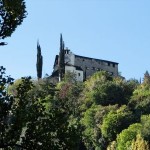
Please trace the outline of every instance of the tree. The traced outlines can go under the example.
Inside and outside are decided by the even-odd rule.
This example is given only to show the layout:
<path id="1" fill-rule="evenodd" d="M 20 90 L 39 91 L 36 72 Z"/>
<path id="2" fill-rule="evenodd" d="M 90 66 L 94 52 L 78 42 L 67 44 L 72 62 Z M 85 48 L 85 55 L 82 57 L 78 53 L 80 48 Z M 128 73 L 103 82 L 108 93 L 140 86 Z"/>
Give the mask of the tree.
<path id="1" fill-rule="evenodd" d="M 9 84 L 12 84 L 13 79 L 9 76 L 5 76 L 5 68 L 1 67 L 0 70 L 1 75 L 0 76 L 0 148 L 14 148 L 12 147 L 17 146 L 21 147 L 22 146 L 17 143 L 19 141 L 22 130 L 27 120 L 27 105 L 30 104 L 26 100 L 27 94 L 28 96 L 28 91 L 30 90 L 32 85 L 28 82 L 28 78 L 24 79 L 26 78 L 23 79 L 22 84 L 18 85 L 17 92 L 17 96 L 15 97 L 7 93 Z"/>
<path id="2" fill-rule="evenodd" d="M 115 140 L 116 140 L 117 134 L 119 134 L 122 130 L 127 128 L 132 122 L 133 121 L 133 117 L 132 113 L 127 107 L 127 106 L 123 105 L 125 106 L 120 107 L 117 111 L 112 111 L 108 113 L 109 114 L 105 116 L 107 117 L 104 117 L 102 126 L 101 127 L 101 131 L 103 136 L 108 139 L 109 142 L 111 142 Z"/>
<path id="3" fill-rule="evenodd" d="M 144 140 L 149 141 L 150 141 L 150 131 L 149 133 L 150 129 L 150 114 L 148 115 L 142 115 L 141 118 L 141 122 L 142 126 L 141 135 L 143 139 L 144 137 Z"/>
<path id="4" fill-rule="evenodd" d="M 146 85 L 150 85 L 150 75 L 148 71 L 146 71 L 144 75 L 143 84 Z"/>
<path id="5" fill-rule="evenodd" d="M 148 142 L 143 139 L 139 133 L 136 137 L 136 139 L 132 141 L 131 148 L 131 150 L 149 150 L 150 148 Z"/>
<path id="6" fill-rule="evenodd" d="M 9 94 L 15 96 L 13 97 L 17 96 L 17 87 L 20 86 L 18 85 L 22 83 L 22 79 L 21 78 L 16 80 L 15 80 L 13 84 L 9 85 L 7 89 L 8 93 Z"/>
<path id="7" fill-rule="evenodd" d="M 59 77 L 59 81 L 62 81 L 63 78 L 65 73 L 65 60 L 64 56 L 65 58 L 64 46 L 64 42 L 62 37 L 62 33 L 60 36 L 60 49 L 59 56 L 58 60 L 59 58 L 58 63 Z"/>
<path id="8" fill-rule="evenodd" d="M 106 72 L 102 71 L 96 73 L 88 79 L 85 83 L 85 87 L 82 94 L 81 101 L 83 102 L 84 108 L 88 108 L 92 106 L 92 104 L 107 106 L 108 105 L 113 105 L 117 104 L 121 105 L 123 104 L 127 104 L 128 100 L 131 95 L 133 90 L 130 90 L 130 85 L 129 85 L 121 79 L 113 79 L 113 77 Z"/>
<path id="9" fill-rule="evenodd" d="M 107 149 L 108 150 L 116 150 L 116 141 L 111 142 L 108 146 Z"/>
<path id="10" fill-rule="evenodd" d="M 41 80 L 33 83 L 31 82 L 31 78 L 23 78 L 19 85 L 16 85 L 15 90 L 16 90 L 16 94 L 14 98 L 8 96 L 4 97 L 6 93 L 9 80 L 0 75 L 1 79 L 1 85 L 2 91 L 0 92 L 4 95 L 1 97 L 0 110 L 0 148 L 13 149 L 17 146 L 22 147 L 21 148 L 34 150 L 37 149 L 41 149 L 45 150 L 50 149 L 73 149 L 75 150 L 79 148 L 81 136 L 80 131 L 81 130 L 78 117 L 74 117 L 79 115 L 77 109 L 78 103 L 76 99 L 80 90 L 80 86 L 72 84 L 72 86 L 67 93 L 68 97 L 59 97 L 60 90 L 55 94 L 56 91 L 54 86 L 47 81 L 48 79 Z M 1 68 L 2 73 L 3 75 L 4 70 L 5 69 Z"/>
<path id="11" fill-rule="evenodd" d="M 122 92 L 123 90 L 122 94 L 124 98 L 126 105 L 128 103 L 130 99 L 133 94 L 134 90 L 139 86 L 139 84 L 138 80 L 135 79 L 125 80 L 119 77 L 115 77 L 114 79 L 113 77 L 113 82 L 115 82 L 115 84 L 119 86 L 120 88 L 121 86 Z"/>
<path id="12" fill-rule="evenodd" d="M 39 44 L 39 41 L 37 44 L 37 61 L 36 65 L 37 71 L 37 76 L 38 80 L 42 78 L 42 72 L 43 60 L 43 56 L 41 54 L 41 48 Z"/>
<path id="13" fill-rule="evenodd" d="M 0 17 L 1 15 L 0 20 L 0 39 L 3 39 L 12 35 L 12 33 L 16 30 L 17 26 L 21 24 L 22 23 L 24 18 L 27 16 L 25 3 L 24 0 L 1 0 L 0 3 Z M 6 44 L 5 42 L 1 42 L 0 45 L 4 45 Z"/>
<path id="14" fill-rule="evenodd" d="M 76 105 L 77 101 L 75 101 L 77 97 L 80 90 L 79 91 L 79 86 L 72 84 L 69 89 L 65 91 L 67 96 L 62 97 L 61 94 L 61 89 L 57 89 L 57 90 L 56 94 L 53 93 L 51 85 L 44 81 L 43 83 L 41 79 L 38 83 L 39 84 L 33 84 L 38 87 L 34 87 L 28 94 L 30 100 L 31 99 L 32 100 L 30 104 L 29 103 L 28 114 L 30 116 L 24 132 L 24 136 L 22 136 L 22 141 L 21 145 L 22 145 L 28 149 L 34 150 L 35 149 L 41 149 L 45 150 L 50 149 L 54 150 L 57 149 L 78 149 L 80 140 L 80 128 L 79 121 L 77 117 L 74 116 L 78 116 L 77 107 L 79 105 Z M 65 83 L 60 86 L 60 88 L 62 88 L 67 84 Z"/>
<path id="15" fill-rule="evenodd" d="M 95 118 L 96 113 L 100 108 L 97 106 L 93 106 L 90 108 L 85 112 L 83 117 L 81 121 L 82 124 L 84 129 L 83 132 L 83 137 L 85 144 L 87 148 L 88 149 L 89 149 L 96 146 L 97 143 L 99 138 L 100 138 L 101 134 L 98 126 L 96 123 Z"/>
<path id="16" fill-rule="evenodd" d="M 128 104 L 131 109 L 135 112 L 135 115 L 137 119 L 137 121 L 141 121 L 140 120 L 141 115 L 145 115 L 150 114 L 150 108 L 149 110 L 150 104 L 150 77 L 148 72 L 147 71 L 144 75 L 144 80 L 142 84 L 138 85 L 136 89 L 135 89 L 131 98 Z"/>
<path id="17" fill-rule="evenodd" d="M 73 127 L 71 128 L 76 130 L 76 133 L 74 133 L 74 145 L 76 142 L 76 149 L 82 145 L 83 146 L 82 140 L 81 137 L 81 131 L 82 129 L 80 121 L 81 117 L 80 108 L 79 110 L 80 105 L 79 100 L 80 93 L 82 92 L 83 88 L 83 83 L 81 82 L 76 81 L 75 74 L 70 72 L 66 72 L 62 81 L 58 83 L 57 87 L 58 91 L 57 93 L 56 91 L 55 98 L 57 99 L 58 105 L 62 111 L 63 111 L 66 116 L 68 116 L 69 128 L 70 126 Z M 71 136 L 70 137 L 71 139 Z"/>
<path id="18" fill-rule="evenodd" d="M 137 134 L 141 134 L 140 133 L 142 126 L 140 123 L 136 123 L 131 125 L 128 127 L 129 128 L 123 130 L 117 137 L 117 150 L 126 150 L 131 147 L 132 140 L 136 139 Z"/>
<path id="19" fill-rule="evenodd" d="M 84 141 L 87 148 L 88 149 L 92 148 L 90 147 L 97 148 L 95 147 L 102 149 L 106 149 L 106 147 L 108 143 L 105 137 L 102 135 L 100 127 L 102 126 L 103 120 L 107 114 L 111 111 L 114 111 L 119 107 L 116 105 L 103 106 L 99 105 L 93 105 L 83 113 L 83 118 L 82 116 L 81 121 L 83 128 L 83 133 L 82 137 Z"/>

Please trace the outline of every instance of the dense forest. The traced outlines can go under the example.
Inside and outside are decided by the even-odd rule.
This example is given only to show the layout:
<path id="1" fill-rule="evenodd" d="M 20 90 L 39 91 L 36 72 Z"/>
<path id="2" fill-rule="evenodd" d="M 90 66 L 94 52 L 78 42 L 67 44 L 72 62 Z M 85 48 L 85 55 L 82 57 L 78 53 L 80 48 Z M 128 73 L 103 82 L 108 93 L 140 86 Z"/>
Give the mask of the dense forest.
<path id="1" fill-rule="evenodd" d="M 75 75 L 68 72 L 63 79 L 63 80 L 56 85 L 53 85 L 48 77 L 38 80 L 34 80 L 29 77 L 25 77 L 21 79 L 17 80 L 13 83 L 13 79 L 9 76 L 5 76 L 5 68 L 1 67 L 0 83 L 0 148 L 8 149 L 16 149 L 45 150 L 51 149 L 52 150 L 122 150 L 149 150 L 150 134 L 150 108 L 149 110 L 150 102 L 150 76 L 148 72 L 145 73 L 141 84 L 135 79 L 128 80 L 128 81 L 119 77 L 113 77 L 106 72 L 102 71 L 96 73 L 84 82 L 80 82 L 76 81 Z"/>

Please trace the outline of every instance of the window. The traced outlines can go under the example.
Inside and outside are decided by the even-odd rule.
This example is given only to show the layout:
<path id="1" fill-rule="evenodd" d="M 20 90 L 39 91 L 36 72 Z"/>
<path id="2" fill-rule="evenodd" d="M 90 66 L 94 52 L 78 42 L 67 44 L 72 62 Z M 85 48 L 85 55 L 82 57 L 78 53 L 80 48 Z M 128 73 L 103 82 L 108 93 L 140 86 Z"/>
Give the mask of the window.
<path id="1" fill-rule="evenodd" d="M 115 64 L 113 64 L 113 67 L 115 67 Z"/>
<path id="2" fill-rule="evenodd" d="M 92 70 L 95 70 L 95 67 L 92 67 Z"/>
<path id="3" fill-rule="evenodd" d="M 78 73 L 78 76 L 80 76 L 80 73 Z"/>
<path id="4" fill-rule="evenodd" d="M 108 66 L 110 66 L 110 62 L 108 62 Z"/>

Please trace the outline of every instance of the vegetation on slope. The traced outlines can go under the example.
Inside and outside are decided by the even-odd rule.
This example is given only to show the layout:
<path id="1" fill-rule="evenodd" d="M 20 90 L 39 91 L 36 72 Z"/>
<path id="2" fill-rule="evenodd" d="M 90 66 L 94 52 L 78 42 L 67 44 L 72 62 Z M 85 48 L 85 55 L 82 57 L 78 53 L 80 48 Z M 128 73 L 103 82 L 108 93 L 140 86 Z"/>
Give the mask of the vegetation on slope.
<path id="1" fill-rule="evenodd" d="M 29 78 L 23 78 L 15 84 L 7 86 L 10 82 L 2 82 L 3 81 L 7 81 L 1 70 L 1 81 L 2 87 L 1 94 L 1 104 L 0 102 L 1 112 L 0 121 L 1 127 L 0 132 L 1 136 L 0 145 L 1 148 L 13 149 L 16 147 L 21 147 L 25 149 L 35 150 L 41 149 L 45 150 L 52 149 L 85 150 L 95 149 L 96 150 L 118 150 L 133 149 L 131 150 L 140 149 L 145 150 L 149 149 L 150 136 L 149 132 L 150 124 L 150 119 L 149 104 L 150 94 L 149 90 L 150 86 L 150 77 L 148 72 L 145 74 L 143 83 L 138 83 L 137 80 L 131 80 L 127 81 L 120 78 L 119 77 L 115 78 L 111 76 L 106 72 L 96 72 L 93 76 L 83 83 L 76 81 L 75 76 L 70 73 L 66 74 L 63 80 L 56 85 L 55 86 L 51 83 L 49 78 L 45 78 L 38 81 L 32 80 Z"/>

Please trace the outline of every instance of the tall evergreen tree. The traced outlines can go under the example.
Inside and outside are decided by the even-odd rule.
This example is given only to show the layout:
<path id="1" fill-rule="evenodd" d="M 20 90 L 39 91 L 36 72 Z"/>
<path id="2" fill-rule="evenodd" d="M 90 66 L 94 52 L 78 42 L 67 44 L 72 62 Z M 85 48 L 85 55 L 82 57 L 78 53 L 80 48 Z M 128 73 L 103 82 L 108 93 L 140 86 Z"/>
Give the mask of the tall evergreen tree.
<path id="1" fill-rule="evenodd" d="M 144 75 L 144 78 L 143 82 L 146 86 L 147 83 L 149 86 L 150 82 L 150 75 L 148 71 L 146 71 Z"/>
<path id="2" fill-rule="evenodd" d="M 59 59 L 58 63 L 59 73 L 59 81 L 61 81 L 65 73 L 65 64 L 64 57 L 65 53 L 64 52 L 64 42 L 62 37 L 62 33 L 60 36 L 60 46 Z"/>
<path id="3" fill-rule="evenodd" d="M 42 72 L 43 60 L 43 56 L 41 54 L 41 48 L 39 44 L 39 42 L 37 42 L 37 61 L 36 65 L 37 71 L 37 75 L 38 81 L 41 77 L 42 79 Z"/>

